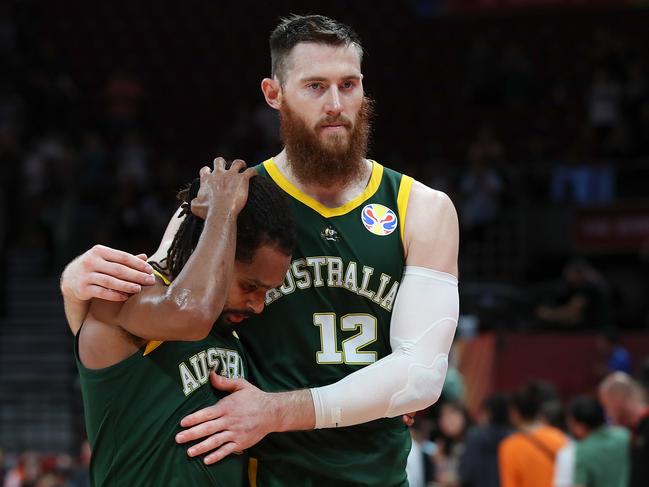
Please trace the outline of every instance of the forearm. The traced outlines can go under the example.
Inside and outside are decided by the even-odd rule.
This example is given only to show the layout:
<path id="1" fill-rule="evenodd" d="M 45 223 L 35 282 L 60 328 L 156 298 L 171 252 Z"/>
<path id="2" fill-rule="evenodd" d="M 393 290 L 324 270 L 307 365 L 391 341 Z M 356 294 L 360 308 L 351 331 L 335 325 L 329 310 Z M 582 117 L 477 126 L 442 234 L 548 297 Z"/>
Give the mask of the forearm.
<path id="1" fill-rule="evenodd" d="M 202 234 L 194 251 L 182 270 L 167 289 L 167 301 L 172 303 L 174 310 L 181 312 L 188 310 L 205 314 L 204 318 L 213 323 L 222 311 L 231 282 L 233 273 L 236 244 L 236 225 L 237 213 L 217 209 L 207 216 Z"/>
<path id="2" fill-rule="evenodd" d="M 77 334 L 88 312 L 90 301 L 85 301 L 77 299 L 70 293 L 63 289 L 63 285 L 62 284 L 61 289 L 63 295 L 65 316 L 69 326 L 73 334 Z"/>
<path id="3" fill-rule="evenodd" d="M 268 394 L 268 408 L 271 412 L 275 422 L 272 431 L 279 432 L 306 430 L 314 429 L 315 425 L 315 411 L 311 392 L 307 389 L 294 391 Z"/>
<path id="4" fill-rule="evenodd" d="M 64 310 L 67 322 L 73 334 L 76 335 L 80 328 L 88 312 L 89 306 L 89 301 L 79 299 L 75 296 L 73 290 L 69 287 L 70 277 L 67 275 L 71 266 L 75 263 L 77 259 L 75 259 L 65 268 L 60 280 L 60 288 L 64 302 Z"/>
<path id="5" fill-rule="evenodd" d="M 312 389 L 316 415 L 316 428 L 347 426 L 362 423 L 385 417 L 393 417 L 428 407 L 438 399 L 442 389 L 448 364 L 448 355 L 455 331 L 459 309 L 457 287 L 457 280 L 451 275 L 421 268 L 407 267 L 395 303 L 391 326 L 391 354 L 331 385 Z"/>

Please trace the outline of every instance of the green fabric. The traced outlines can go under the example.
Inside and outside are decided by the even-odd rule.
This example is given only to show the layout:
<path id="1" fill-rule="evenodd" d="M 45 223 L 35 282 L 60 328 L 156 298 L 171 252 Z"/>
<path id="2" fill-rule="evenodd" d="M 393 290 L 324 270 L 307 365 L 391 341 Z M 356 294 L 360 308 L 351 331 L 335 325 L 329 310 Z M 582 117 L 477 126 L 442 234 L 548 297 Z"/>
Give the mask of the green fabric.
<path id="1" fill-rule="evenodd" d="M 318 475 L 303 469 L 291 463 L 287 463 L 277 460 L 266 462 L 258 462 L 257 474 L 254 485 L 261 487 L 365 487 L 372 484 L 348 482 L 322 475 Z M 408 487 L 408 482 L 405 480 L 393 485 L 387 484 L 383 487 Z"/>
<path id="2" fill-rule="evenodd" d="M 585 439 L 577 442 L 575 456 L 574 484 L 579 486 L 592 487 L 627 487 L 629 479 L 629 444 L 630 438 L 629 433 L 626 429 L 617 427 L 603 427 L 588 435 Z"/>
<path id="3" fill-rule="evenodd" d="M 83 397 L 87 434 L 93 453 L 90 466 L 91 482 L 93 486 L 122 486 L 127 487 L 150 486 L 212 486 L 235 487 L 245 485 L 247 458 L 233 455 L 215 465 L 205 466 L 200 458 L 189 458 L 186 453 L 187 445 L 178 445 L 173 438 L 181 429 L 179 425 L 181 418 L 201 408 L 212 405 L 223 395 L 215 393 L 207 378 L 208 370 L 216 365 L 217 372 L 232 376 L 243 376 L 245 367 L 239 341 L 231 335 L 214 330 L 205 340 L 191 342 L 165 342 L 148 355 L 143 357 L 142 349 L 120 363 L 103 369 L 93 370 L 85 368 L 78 359 L 78 343 L 75 339 L 75 352 Z"/>
<path id="4" fill-rule="evenodd" d="M 268 391 L 284 391 L 331 384 L 372 362 L 391 353 L 389 338 L 392 306 L 404 266 L 404 254 L 398 226 L 388 235 L 376 235 L 367 230 L 361 220 L 362 211 L 369 204 L 384 205 L 398 215 L 397 196 L 401 175 L 384 167 L 382 179 L 376 193 L 345 214 L 327 218 L 297 199 L 290 197 L 297 227 L 297 248 L 293 255 L 291 269 L 280 291 L 270 292 L 265 310 L 260 317 L 252 318 L 238 330 L 247 352 L 251 376 L 262 389 Z M 347 482 L 382 487 L 401 484 L 406 481 L 405 467 L 410 445 L 410 435 L 400 418 L 391 418 L 352 427 L 268 435 L 251 453 L 263 462 L 281 461 L 309 472 L 315 478 L 328 477 L 331 485 Z M 270 485 L 310 485 L 307 479 L 298 484 L 289 479 L 283 483 Z M 256 166 L 261 175 L 269 176 L 264 166 Z"/>

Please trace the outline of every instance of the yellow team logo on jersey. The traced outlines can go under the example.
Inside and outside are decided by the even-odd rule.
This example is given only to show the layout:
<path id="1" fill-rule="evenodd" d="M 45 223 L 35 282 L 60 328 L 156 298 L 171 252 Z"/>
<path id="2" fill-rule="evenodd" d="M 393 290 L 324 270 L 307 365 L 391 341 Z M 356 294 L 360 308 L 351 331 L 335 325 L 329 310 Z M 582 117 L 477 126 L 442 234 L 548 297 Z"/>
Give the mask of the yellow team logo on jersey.
<path id="1" fill-rule="evenodd" d="M 397 227 L 397 217 L 394 211 L 384 205 L 373 203 L 365 206 L 361 212 L 361 220 L 366 229 L 372 233 L 379 236 L 385 236 L 391 234 Z"/>

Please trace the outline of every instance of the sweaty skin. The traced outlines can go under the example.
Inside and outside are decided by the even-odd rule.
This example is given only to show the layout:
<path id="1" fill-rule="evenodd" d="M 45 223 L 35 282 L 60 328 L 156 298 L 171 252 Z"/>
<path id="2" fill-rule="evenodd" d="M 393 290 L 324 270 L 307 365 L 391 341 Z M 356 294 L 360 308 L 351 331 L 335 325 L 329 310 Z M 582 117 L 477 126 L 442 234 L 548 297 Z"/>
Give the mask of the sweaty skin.
<path id="1" fill-rule="evenodd" d="M 117 363 L 132 354 L 147 340 L 197 340 L 206 337 L 223 309 L 233 273 L 236 241 L 236 219 L 247 198 L 248 180 L 256 173 L 252 170 L 239 174 L 238 169 L 245 167 L 242 161 L 235 162 L 229 171 L 224 168 L 224 159 L 215 159 L 213 172 L 206 168 L 201 169 L 201 188 L 195 201 L 195 206 L 205 209 L 205 225 L 196 248 L 182 270 L 168 287 L 159 281 L 123 302 L 114 302 L 97 299 L 92 300 L 79 339 L 79 351 L 82 362 L 89 368 L 101 368 Z"/>

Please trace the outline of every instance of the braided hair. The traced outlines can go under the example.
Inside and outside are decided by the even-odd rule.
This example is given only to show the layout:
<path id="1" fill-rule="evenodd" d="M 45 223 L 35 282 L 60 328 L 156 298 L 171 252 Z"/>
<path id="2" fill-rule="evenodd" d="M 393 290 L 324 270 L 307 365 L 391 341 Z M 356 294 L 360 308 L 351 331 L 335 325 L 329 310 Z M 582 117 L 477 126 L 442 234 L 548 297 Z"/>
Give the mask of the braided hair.
<path id="1" fill-rule="evenodd" d="M 250 178 L 247 202 L 237 217 L 236 261 L 247 263 L 251 262 L 255 252 L 261 245 L 270 245 L 286 255 L 292 255 L 296 239 L 295 230 L 288 201 L 282 191 L 270 179 L 260 176 Z M 179 274 L 196 247 L 204 226 L 204 221 L 191 212 L 191 200 L 196 198 L 200 187 L 200 180 L 196 178 L 177 194 L 177 198 L 182 202 L 179 217 L 184 219 L 175 235 L 166 257 L 159 262 L 149 262 L 155 269 L 172 280 Z"/>

